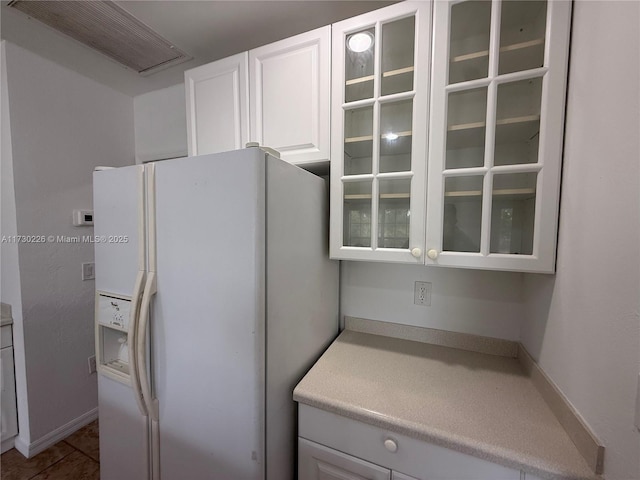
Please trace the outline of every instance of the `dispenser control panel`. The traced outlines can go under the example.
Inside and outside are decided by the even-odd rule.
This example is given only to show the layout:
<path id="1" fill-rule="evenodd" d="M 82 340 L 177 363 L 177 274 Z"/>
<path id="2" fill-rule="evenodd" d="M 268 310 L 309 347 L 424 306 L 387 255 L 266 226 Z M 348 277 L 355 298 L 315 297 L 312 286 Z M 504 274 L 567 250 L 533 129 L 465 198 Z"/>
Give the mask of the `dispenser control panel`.
<path id="1" fill-rule="evenodd" d="M 117 296 L 104 293 L 99 293 L 98 298 L 97 319 L 99 324 L 126 331 L 128 330 L 131 305 L 131 301 Z"/>

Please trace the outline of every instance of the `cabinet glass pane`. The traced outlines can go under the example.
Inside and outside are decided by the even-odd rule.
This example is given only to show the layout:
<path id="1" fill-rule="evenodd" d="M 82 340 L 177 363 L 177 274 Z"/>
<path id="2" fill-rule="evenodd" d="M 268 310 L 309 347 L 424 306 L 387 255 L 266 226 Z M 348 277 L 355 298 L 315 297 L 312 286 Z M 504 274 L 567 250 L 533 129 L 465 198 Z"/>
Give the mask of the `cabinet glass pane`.
<path id="1" fill-rule="evenodd" d="M 350 102 L 369 98 L 373 98 L 374 88 L 375 29 L 371 28 L 347 35 L 345 49 L 345 102 Z"/>
<path id="2" fill-rule="evenodd" d="M 382 64 L 381 95 L 388 95 L 413 90 L 414 64 L 414 53 L 415 17 L 411 16 L 403 19 L 384 24 L 382 28 Z"/>
<path id="3" fill-rule="evenodd" d="M 535 215 L 535 205 L 537 173 L 518 173 L 516 174 L 504 174 L 494 175 L 493 180 L 491 238 L 490 253 L 501 253 L 531 255 L 533 250 L 533 239 Z"/>
<path id="4" fill-rule="evenodd" d="M 350 175 L 372 173 L 373 122 L 373 106 L 348 110 L 345 111 L 344 169 L 344 175 Z"/>
<path id="5" fill-rule="evenodd" d="M 512 72 L 526 70 L 543 66 L 544 59 L 546 17 L 547 1 L 502 1 L 500 41 L 499 74 L 504 74 Z"/>
<path id="6" fill-rule="evenodd" d="M 380 179 L 379 185 L 378 238 L 378 247 L 383 248 L 393 248 L 408 249 L 409 244 L 410 212 L 410 179 Z"/>
<path id="7" fill-rule="evenodd" d="M 344 231 L 343 240 L 345 246 L 371 247 L 371 212 L 372 190 L 372 182 L 369 180 L 360 182 L 344 182 L 344 223 L 343 227 Z"/>
<path id="8" fill-rule="evenodd" d="M 463 177 L 450 177 L 445 179 L 443 234 L 443 251 L 480 252 L 480 244 L 482 209 L 482 198 L 483 176 L 465 176 Z"/>
<path id="9" fill-rule="evenodd" d="M 449 67 L 449 84 L 481 78 L 486 78 L 488 74 L 491 9 L 491 1 L 468 1 L 454 4 L 451 8 Z"/>
<path id="10" fill-rule="evenodd" d="M 407 171 L 411 170 L 412 125 L 413 100 L 406 100 L 404 101 L 380 104 L 380 172 L 388 172 Z"/>
<path id="11" fill-rule="evenodd" d="M 497 85 L 497 104 L 494 165 L 504 165 L 538 163 L 538 153 L 542 83 L 542 77 Z"/>
<path id="12" fill-rule="evenodd" d="M 447 124 L 446 161 L 445 165 L 447 169 L 484 166 L 485 135 L 487 99 L 487 87 L 450 93 L 448 97 Z"/>

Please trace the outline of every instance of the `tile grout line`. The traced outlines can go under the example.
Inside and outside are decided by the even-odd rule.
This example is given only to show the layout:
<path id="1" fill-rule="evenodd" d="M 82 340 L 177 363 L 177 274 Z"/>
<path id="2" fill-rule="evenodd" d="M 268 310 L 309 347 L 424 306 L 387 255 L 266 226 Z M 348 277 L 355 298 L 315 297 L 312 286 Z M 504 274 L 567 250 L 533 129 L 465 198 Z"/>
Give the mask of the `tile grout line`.
<path id="1" fill-rule="evenodd" d="M 72 451 L 67 454 L 63 456 L 59 459 L 46 467 L 29 478 L 29 480 L 33 479 L 34 478 L 43 473 L 50 468 L 59 463 L 70 455 L 76 450 L 75 447 L 74 447 L 63 440 L 57 443 L 64 443 L 68 445 L 72 448 Z"/>

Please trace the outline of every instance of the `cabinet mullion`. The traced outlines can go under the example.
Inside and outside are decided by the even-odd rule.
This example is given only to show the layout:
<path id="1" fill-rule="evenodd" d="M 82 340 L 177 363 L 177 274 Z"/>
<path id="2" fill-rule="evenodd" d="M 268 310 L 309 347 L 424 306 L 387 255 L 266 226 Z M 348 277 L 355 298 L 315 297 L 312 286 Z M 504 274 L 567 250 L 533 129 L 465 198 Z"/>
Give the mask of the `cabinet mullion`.
<path id="1" fill-rule="evenodd" d="M 379 224 L 378 220 L 379 202 L 379 184 L 378 180 L 375 176 L 372 182 L 371 214 L 371 248 L 375 251 L 378 247 L 378 234 Z"/>
<path id="2" fill-rule="evenodd" d="M 488 78 L 490 82 L 487 88 L 487 107 L 485 129 L 485 141 L 484 166 L 488 170 L 483 179 L 483 195 L 481 219 L 480 253 L 484 256 L 489 255 L 491 236 L 491 221 L 493 198 L 492 199 L 493 177 L 491 170 L 494 164 L 497 102 L 497 85 L 495 79 L 498 74 L 501 16 L 501 0 L 494 0 L 492 4 L 489 53 Z"/>
<path id="3" fill-rule="evenodd" d="M 502 0 L 493 0 L 492 4 L 490 32 L 489 58 L 488 73 L 488 77 L 491 79 L 495 78 L 498 74 L 499 55 L 500 45 L 501 14 Z"/>

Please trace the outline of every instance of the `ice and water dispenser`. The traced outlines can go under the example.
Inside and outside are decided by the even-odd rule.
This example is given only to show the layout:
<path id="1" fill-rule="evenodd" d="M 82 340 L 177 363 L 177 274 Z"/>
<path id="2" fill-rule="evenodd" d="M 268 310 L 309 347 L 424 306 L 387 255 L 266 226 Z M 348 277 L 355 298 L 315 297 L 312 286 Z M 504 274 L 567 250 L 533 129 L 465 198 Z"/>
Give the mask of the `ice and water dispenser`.
<path id="1" fill-rule="evenodd" d="M 97 358 L 100 371 L 120 380 L 129 381 L 129 356 L 128 333 L 130 318 L 131 302 L 129 298 L 102 292 L 98 292 L 96 317 L 98 338 L 97 343 L 98 349 Z"/>

